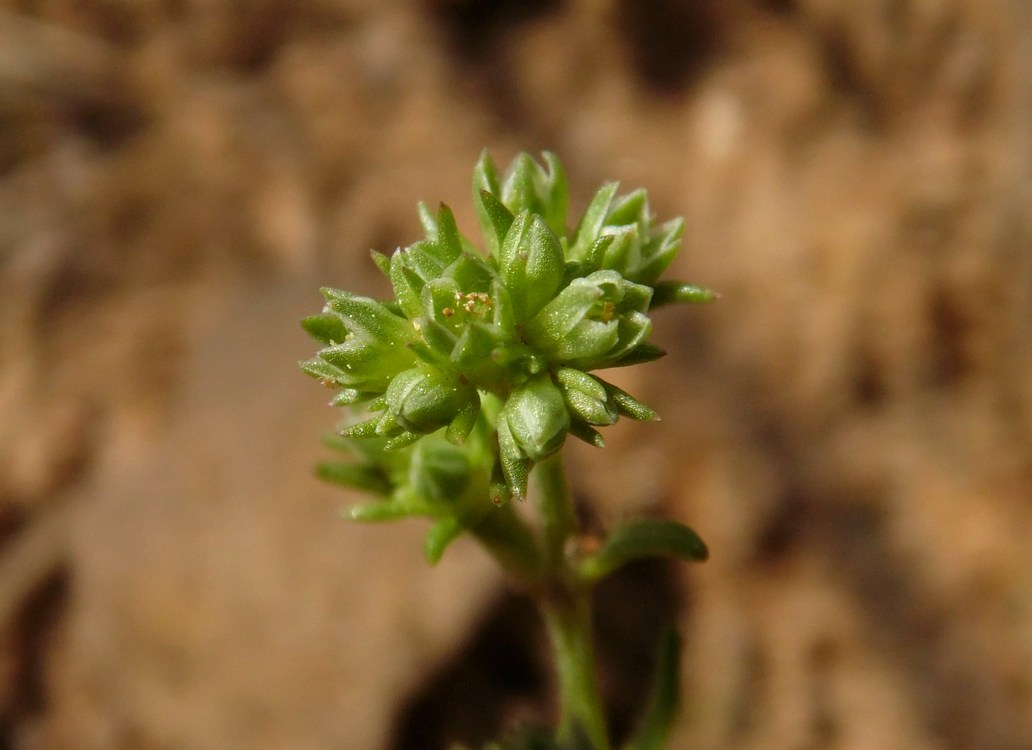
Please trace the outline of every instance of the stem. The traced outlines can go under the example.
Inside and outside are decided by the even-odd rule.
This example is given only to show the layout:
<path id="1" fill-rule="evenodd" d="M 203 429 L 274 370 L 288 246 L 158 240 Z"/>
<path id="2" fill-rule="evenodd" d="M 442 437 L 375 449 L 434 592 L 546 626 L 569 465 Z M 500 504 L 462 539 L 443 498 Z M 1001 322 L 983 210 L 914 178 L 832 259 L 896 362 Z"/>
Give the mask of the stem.
<path id="1" fill-rule="evenodd" d="M 590 740 L 595 750 L 611 750 L 599 690 L 592 642 L 590 600 L 588 592 L 584 591 L 563 599 L 542 604 L 543 614 L 555 654 L 559 684 L 560 714 L 558 738 L 561 743 L 571 744 L 578 729 Z"/>
<path id="2" fill-rule="evenodd" d="M 578 731 L 590 740 L 594 750 L 611 750 L 599 689 L 592 638 L 590 588 L 578 580 L 565 555 L 566 544 L 578 531 L 561 455 L 557 454 L 535 465 L 533 474 L 543 526 L 545 561 L 549 587 L 539 593 L 539 602 L 555 656 L 560 707 L 559 741 L 571 745 Z"/>
<path id="3" fill-rule="evenodd" d="M 567 542 L 577 531 L 577 524 L 572 501 L 566 480 L 564 466 L 561 453 L 557 453 L 534 466 L 533 476 L 538 492 L 538 501 L 543 524 L 546 564 L 553 574 L 566 576 L 564 553 Z"/>
<path id="4" fill-rule="evenodd" d="M 535 536 L 527 525 L 509 505 L 494 510 L 470 526 L 470 530 L 484 547 L 491 553 L 501 566 L 505 570 L 515 578 L 527 584 L 538 585 L 542 577 L 542 556 Z"/>

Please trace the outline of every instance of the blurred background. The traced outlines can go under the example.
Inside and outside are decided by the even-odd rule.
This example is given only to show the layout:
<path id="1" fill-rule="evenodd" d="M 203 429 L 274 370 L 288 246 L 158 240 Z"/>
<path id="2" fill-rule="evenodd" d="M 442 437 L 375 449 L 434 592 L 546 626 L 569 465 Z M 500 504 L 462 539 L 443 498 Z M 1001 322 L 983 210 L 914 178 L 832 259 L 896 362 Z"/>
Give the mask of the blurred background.
<path id="1" fill-rule="evenodd" d="M 685 639 L 684 706 L 672 750 L 869 748 L 1013 750 L 1032 748 L 1032 8 L 1022 0 L 179 0 L 2 0 L 0 14 L 0 748 L 443 750 L 450 739 L 481 743 L 509 720 L 549 716 L 549 674 L 536 617 L 470 542 L 458 542 L 433 571 L 421 560 L 421 524 L 361 528 L 338 519 L 349 497 L 314 480 L 320 435 L 335 423 L 325 392 L 295 368 L 314 351 L 296 321 L 321 307 L 321 284 L 385 296 L 388 287 L 367 256 L 417 239 L 416 201 L 448 202 L 471 235 L 470 170 L 484 146 L 504 165 L 518 150 L 555 150 L 567 165 L 575 213 L 604 179 L 648 188 L 658 217 L 686 217 L 685 243 L 671 275 L 720 290 L 718 304 L 659 311 L 655 338 L 671 355 L 619 381 L 661 412 L 662 423 L 610 428 L 604 452 L 576 448 L 570 458 L 578 497 L 595 524 L 660 512 L 695 526 L 713 550 L 705 566 L 636 565 L 603 589 L 598 633 L 605 690 L 619 732 L 634 722 L 648 678 L 654 636 L 673 617 Z"/>

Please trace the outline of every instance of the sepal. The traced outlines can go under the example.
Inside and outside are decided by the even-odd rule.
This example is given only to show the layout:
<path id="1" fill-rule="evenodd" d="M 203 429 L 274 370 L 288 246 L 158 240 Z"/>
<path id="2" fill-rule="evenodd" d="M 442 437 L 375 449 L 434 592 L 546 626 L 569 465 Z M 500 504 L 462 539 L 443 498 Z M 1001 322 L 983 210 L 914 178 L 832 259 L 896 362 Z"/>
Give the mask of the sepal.
<path id="1" fill-rule="evenodd" d="M 515 219 L 510 227 L 500 248 L 498 260 L 501 279 L 507 287 L 512 302 L 515 322 L 519 324 L 529 319 L 543 307 L 555 294 L 563 278 L 565 263 L 561 246 L 557 237 L 540 216 L 523 210 Z"/>
<path id="2" fill-rule="evenodd" d="M 612 270 L 603 270 L 575 279 L 542 309 L 526 326 L 526 338 L 529 344 L 546 354 L 553 361 L 583 370 L 599 369 L 617 363 L 643 343 L 653 328 L 646 314 L 651 296 L 651 288 L 628 281 Z"/>
<path id="3" fill-rule="evenodd" d="M 391 382 L 386 391 L 387 408 L 378 427 L 379 434 L 390 434 L 393 423 L 410 432 L 424 434 L 432 432 L 451 423 L 463 411 L 469 409 L 478 397 L 475 389 L 463 384 L 453 377 L 433 368 L 416 367 L 399 373 Z"/>

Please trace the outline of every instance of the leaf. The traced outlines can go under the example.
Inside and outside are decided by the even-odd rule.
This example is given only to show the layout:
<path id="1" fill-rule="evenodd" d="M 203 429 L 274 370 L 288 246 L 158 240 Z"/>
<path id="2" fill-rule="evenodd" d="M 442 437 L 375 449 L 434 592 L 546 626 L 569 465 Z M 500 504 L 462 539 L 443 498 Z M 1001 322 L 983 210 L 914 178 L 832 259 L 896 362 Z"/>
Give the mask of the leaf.
<path id="1" fill-rule="evenodd" d="M 678 218 L 665 223 L 649 236 L 644 254 L 642 264 L 634 273 L 634 280 L 644 284 L 652 285 L 669 265 L 680 248 L 684 224 L 683 219 Z"/>
<path id="2" fill-rule="evenodd" d="M 603 269 L 603 263 L 610 245 L 614 242 L 615 236 L 611 234 L 607 234 L 599 237 L 591 244 L 587 251 L 583 260 L 585 271 L 584 275 Z"/>
<path id="3" fill-rule="evenodd" d="M 497 258 L 503 241 L 514 219 L 514 215 L 493 193 L 483 190 L 474 196 L 475 207 L 482 229 L 482 233 L 488 244 L 488 248 L 491 256 Z"/>
<path id="4" fill-rule="evenodd" d="M 324 344 L 331 345 L 343 342 L 348 334 L 347 328 L 340 316 L 332 313 L 323 313 L 303 318 L 301 322 L 302 327 L 314 338 Z"/>
<path id="5" fill-rule="evenodd" d="M 617 367 L 630 366 L 654 361 L 666 356 L 667 352 L 654 344 L 647 342 L 643 342 L 630 351 L 617 361 L 607 365 L 610 367 Z"/>
<path id="6" fill-rule="evenodd" d="M 437 232 L 436 237 L 437 245 L 445 252 L 443 256 L 449 264 L 458 258 L 462 252 L 463 244 L 453 213 L 447 205 L 440 203 L 438 211 L 436 225 Z"/>
<path id="7" fill-rule="evenodd" d="M 328 307 L 341 316 L 348 331 L 362 337 L 383 342 L 403 342 L 411 338 L 413 333 L 409 322 L 395 315 L 382 304 L 370 298 L 356 295 L 324 287 L 323 293 L 327 300 Z"/>
<path id="8" fill-rule="evenodd" d="M 706 288 L 686 283 L 673 281 L 660 282 L 655 285 L 651 304 L 652 308 L 675 303 L 703 303 L 713 301 L 719 298 L 718 294 Z"/>
<path id="9" fill-rule="evenodd" d="M 574 236 L 574 240 L 569 250 L 569 256 L 571 260 L 580 260 L 587 255 L 588 249 L 595 243 L 604 224 L 612 200 L 618 187 L 618 183 L 611 182 L 604 185 L 597 191 L 581 219 Z"/>
<path id="10" fill-rule="evenodd" d="M 576 438 L 597 448 L 601 448 L 605 447 L 605 442 L 601 433 L 592 427 L 577 420 L 573 420 L 570 425 L 568 432 Z"/>
<path id="11" fill-rule="evenodd" d="M 408 318 L 412 319 L 419 316 L 422 312 L 420 295 L 423 285 L 423 280 L 409 267 L 403 250 L 399 249 L 392 255 L 388 275 L 398 303 L 401 309 Z"/>
<path id="12" fill-rule="evenodd" d="M 663 519 L 644 519 L 629 523 L 614 530 L 599 550 L 583 559 L 578 566 L 580 577 L 587 581 L 599 580 L 631 561 L 651 557 L 672 557 L 684 560 L 701 562 L 708 558 L 708 549 L 699 536 L 690 528 L 677 522 Z"/>
<path id="13" fill-rule="evenodd" d="M 567 233 L 568 187 L 568 182 L 562 163 L 554 153 L 546 151 L 542 155 L 548 167 L 547 182 L 547 190 L 545 196 L 545 210 L 544 215 L 547 223 L 559 237 L 565 237 Z"/>
<path id="14" fill-rule="evenodd" d="M 446 439 L 454 445 L 461 446 L 474 428 L 480 413 L 480 398 L 472 398 L 448 426 L 445 435 Z"/>
<path id="15" fill-rule="evenodd" d="M 390 279 L 390 257 L 375 250 L 370 250 L 370 255 L 374 263 L 381 272 Z"/>
<path id="16" fill-rule="evenodd" d="M 485 148 L 481 153 L 480 157 L 474 168 L 473 175 L 473 189 L 474 195 L 483 190 L 497 195 L 499 192 L 499 179 L 497 169 L 487 150 Z"/>
<path id="17" fill-rule="evenodd" d="M 348 406 L 356 404 L 368 399 L 373 398 L 373 394 L 363 392 L 357 389 L 351 388 L 344 388 L 335 395 L 330 404 L 335 407 Z"/>
<path id="18" fill-rule="evenodd" d="M 424 554 L 429 564 L 433 566 L 439 562 L 445 550 L 463 531 L 463 527 L 459 520 L 453 517 L 447 517 L 434 523 L 428 532 L 424 540 Z"/>
<path id="19" fill-rule="evenodd" d="M 420 434 L 407 431 L 403 431 L 402 433 L 389 439 L 384 446 L 384 451 L 390 451 L 399 450 L 408 446 L 416 442 L 421 436 Z"/>
<path id="20" fill-rule="evenodd" d="M 626 392 L 614 385 L 603 380 L 599 379 L 606 391 L 610 400 L 615 406 L 619 413 L 639 421 L 660 421 L 659 415 L 650 407 L 636 399 Z"/>
<path id="21" fill-rule="evenodd" d="M 657 658 L 656 673 L 647 710 L 639 727 L 631 741 L 622 750 L 664 750 L 667 746 L 668 736 L 677 712 L 680 695 L 680 674 L 679 670 L 681 646 L 680 638 L 676 630 L 671 627 L 664 634 L 661 640 Z"/>
<path id="22" fill-rule="evenodd" d="M 341 437 L 350 438 L 354 438 L 373 437 L 377 435 L 376 428 L 380 418 L 373 418 L 368 420 L 351 425 L 343 429 L 338 433 Z"/>
<path id="23" fill-rule="evenodd" d="M 344 516 L 350 520 L 358 522 L 387 522 L 401 519 L 414 514 L 402 504 L 394 501 L 376 501 L 378 502 L 363 503 L 352 506 L 345 511 Z"/>
<path id="24" fill-rule="evenodd" d="M 500 197 L 503 204 L 515 214 L 528 210 L 534 213 L 538 213 L 539 207 L 537 203 L 534 176 L 536 165 L 531 157 L 526 153 L 521 153 L 514 158 L 509 168 L 504 182 L 501 187 Z"/>
<path id="25" fill-rule="evenodd" d="M 556 236 L 539 215 L 524 211 L 513 222 L 500 248 L 498 259 L 501 276 L 510 293 L 513 306 L 515 323 L 519 324 L 530 319 L 553 297 L 562 280 L 565 264 L 561 246 Z"/>
<path id="26" fill-rule="evenodd" d="M 326 461 L 318 464 L 316 468 L 316 475 L 321 479 L 328 482 L 379 495 L 386 496 L 391 492 L 392 487 L 388 478 L 381 469 L 373 466 L 339 461 Z"/>
<path id="27" fill-rule="evenodd" d="M 509 491 L 514 498 L 521 501 L 526 498 L 531 462 L 522 452 L 510 430 L 506 420 L 502 416 L 497 423 L 497 433 L 499 449 L 499 461 L 504 477 L 505 483 Z M 493 490 L 492 497 L 496 496 Z"/>
<path id="28" fill-rule="evenodd" d="M 459 338 L 449 329 L 435 320 L 428 318 L 417 318 L 416 322 L 422 339 L 436 355 L 434 359 L 435 363 L 443 363 L 449 360 Z"/>
<path id="29" fill-rule="evenodd" d="M 614 226 L 626 225 L 649 219 L 648 202 L 646 190 L 639 188 L 626 195 L 620 197 L 613 202 L 606 218 L 606 224 Z"/>
<path id="30" fill-rule="evenodd" d="M 344 371 L 332 364 L 320 358 L 315 358 L 310 360 L 299 361 L 298 365 L 303 372 L 329 385 L 344 385 L 347 381 L 347 376 Z"/>

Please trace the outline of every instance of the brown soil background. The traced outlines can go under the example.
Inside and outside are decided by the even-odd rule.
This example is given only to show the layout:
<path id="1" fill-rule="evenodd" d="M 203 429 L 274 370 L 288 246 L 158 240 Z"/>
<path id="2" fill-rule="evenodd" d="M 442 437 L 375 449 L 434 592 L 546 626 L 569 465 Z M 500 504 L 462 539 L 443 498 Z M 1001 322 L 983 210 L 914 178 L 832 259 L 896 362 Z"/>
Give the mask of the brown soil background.
<path id="1" fill-rule="evenodd" d="M 357 528 L 337 518 L 346 497 L 316 483 L 310 470 L 335 415 L 293 363 L 313 351 L 296 320 L 319 307 L 318 285 L 386 293 L 366 251 L 388 251 L 417 237 L 416 201 L 447 201 L 470 231 L 469 171 L 485 145 L 504 163 L 518 150 L 554 149 L 567 163 L 576 208 L 604 178 L 648 188 L 659 216 L 685 215 L 688 229 L 674 274 L 721 291 L 719 304 L 660 312 L 656 336 L 673 354 L 623 381 L 665 416 L 659 425 L 619 425 L 604 452 L 574 451 L 577 491 L 600 522 L 661 511 L 696 526 L 714 551 L 706 566 L 637 566 L 607 588 L 599 624 L 604 680 L 620 727 L 637 712 L 657 623 L 676 612 L 685 641 L 685 704 L 672 749 L 1032 749 L 1032 10 L 1024 0 L 398 0 L 4 0 L 0 12 L 0 748 L 123 749 L 443 749 L 446 737 L 478 742 L 509 718 L 540 715 L 548 690 L 536 623 L 475 547 L 460 542 L 433 571 L 421 561 L 419 524 Z"/>

